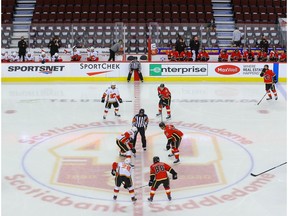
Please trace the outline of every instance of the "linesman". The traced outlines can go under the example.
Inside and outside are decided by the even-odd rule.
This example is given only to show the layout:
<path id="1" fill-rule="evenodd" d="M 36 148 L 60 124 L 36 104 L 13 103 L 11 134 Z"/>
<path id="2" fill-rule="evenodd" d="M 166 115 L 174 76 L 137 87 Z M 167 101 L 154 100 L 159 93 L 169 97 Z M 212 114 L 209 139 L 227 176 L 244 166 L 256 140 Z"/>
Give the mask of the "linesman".
<path id="1" fill-rule="evenodd" d="M 132 120 L 132 126 L 136 127 L 138 129 L 135 134 L 133 141 L 133 148 L 135 148 L 137 136 L 137 135 L 139 131 L 141 136 L 142 146 L 143 150 L 146 151 L 146 139 L 145 132 L 147 128 L 149 122 L 149 118 L 148 117 L 145 113 L 144 109 L 141 108 L 139 111 L 139 113 L 134 116 Z"/>

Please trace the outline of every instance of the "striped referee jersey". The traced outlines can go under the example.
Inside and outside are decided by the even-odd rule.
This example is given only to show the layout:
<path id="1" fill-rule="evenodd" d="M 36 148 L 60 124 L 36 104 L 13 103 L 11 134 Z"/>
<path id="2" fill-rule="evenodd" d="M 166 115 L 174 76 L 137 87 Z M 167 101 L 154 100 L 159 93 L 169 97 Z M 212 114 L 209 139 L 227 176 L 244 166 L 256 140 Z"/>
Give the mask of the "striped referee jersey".
<path id="1" fill-rule="evenodd" d="M 137 114 L 133 117 L 132 121 L 132 125 L 138 128 L 141 127 L 147 127 L 149 122 L 148 116 L 145 114 L 142 115 L 142 116 L 138 114 Z"/>

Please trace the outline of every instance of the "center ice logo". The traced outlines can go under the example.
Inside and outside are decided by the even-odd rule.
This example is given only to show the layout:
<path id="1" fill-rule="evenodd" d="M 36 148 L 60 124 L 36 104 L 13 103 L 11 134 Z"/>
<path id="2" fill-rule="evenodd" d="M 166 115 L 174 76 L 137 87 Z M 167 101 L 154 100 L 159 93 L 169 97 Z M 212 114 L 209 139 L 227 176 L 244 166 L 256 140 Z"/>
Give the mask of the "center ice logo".
<path id="1" fill-rule="evenodd" d="M 126 126 L 117 127 L 117 131 L 111 131 L 108 126 L 100 127 L 84 128 L 55 136 L 35 144 L 25 155 L 23 159 L 23 166 L 27 175 L 32 177 L 38 183 L 56 191 L 79 197 L 106 200 L 111 200 L 111 195 L 114 184 L 114 179 L 110 174 L 112 162 L 121 160 L 118 154 L 119 150 L 116 145 L 115 141 L 115 137 L 125 130 Z M 183 130 L 185 135 L 180 147 L 181 159 L 182 163 L 175 168 L 179 176 L 177 183 L 171 182 L 174 198 L 193 197 L 201 196 L 223 190 L 238 181 L 245 178 L 245 175 L 250 173 L 252 164 L 250 155 L 241 145 L 224 138 L 211 133 L 199 132 L 191 129 L 188 124 L 184 124 Z M 160 156 L 161 161 L 171 164 L 173 161 L 166 156 L 170 153 L 163 150 L 166 140 L 162 132 L 156 129 L 157 125 L 151 123 L 149 135 L 147 133 L 147 142 L 150 143 L 146 152 L 137 154 L 141 156 L 132 160 L 142 160 L 141 166 L 134 167 L 142 172 L 141 180 L 134 181 L 135 187 L 146 184 L 149 179 L 149 167 L 152 162 L 152 157 L 156 155 Z M 41 170 L 34 164 L 40 158 L 45 159 Z M 235 165 L 241 161 L 241 166 L 235 170 Z M 149 188 L 145 187 L 145 192 L 149 193 Z M 129 195 L 124 193 L 124 197 Z"/>

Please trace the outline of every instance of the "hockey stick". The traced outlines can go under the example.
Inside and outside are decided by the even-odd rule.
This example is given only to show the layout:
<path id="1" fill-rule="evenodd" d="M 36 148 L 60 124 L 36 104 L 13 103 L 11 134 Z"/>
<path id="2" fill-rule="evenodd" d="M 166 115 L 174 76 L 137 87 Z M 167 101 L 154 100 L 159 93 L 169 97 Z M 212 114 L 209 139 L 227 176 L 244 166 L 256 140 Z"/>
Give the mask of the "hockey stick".
<path id="1" fill-rule="evenodd" d="M 145 187 L 150 186 L 148 185 L 142 185 L 144 186 L 135 187 L 134 190 L 135 190 Z"/>
<path id="2" fill-rule="evenodd" d="M 285 162 L 281 164 L 269 169 L 257 174 L 255 174 L 251 173 L 251 176 L 256 177 L 270 171 L 279 167 L 285 164 L 287 164 L 287 162 Z"/>
<path id="3" fill-rule="evenodd" d="M 264 96 L 263 95 L 262 99 L 256 104 L 259 105 L 267 94 L 267 91 Z"/>

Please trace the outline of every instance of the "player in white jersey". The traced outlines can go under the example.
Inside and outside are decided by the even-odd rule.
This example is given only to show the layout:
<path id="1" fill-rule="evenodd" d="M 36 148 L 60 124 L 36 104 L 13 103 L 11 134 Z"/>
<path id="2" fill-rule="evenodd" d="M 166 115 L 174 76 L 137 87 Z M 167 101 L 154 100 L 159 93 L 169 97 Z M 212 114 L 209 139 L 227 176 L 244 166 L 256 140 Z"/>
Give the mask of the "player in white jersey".
<path id="1" fill-rule="evenodd" d="M 130 131 L 126 131 L 116 138 L 116 143 L 117 145 L 120 149 L 119 155 L 127 158 L 131 158 L 131 150 L 135 157 L 135 155 L 136 151 L 133 145 L 135 134 L 138 130 L 137 128 L 133 126 Z"/>
<path id="2" fill-rule="evenodd" d="M 103 94 L 101 101 L 103 103 L 105 102 L 105 98 L 106 98 L 106 102 L 104 112 L 103 119 L 106 119 L 107 113 L 108 115 L 108 110 L 111 109 L 112 103 L 114 107 L 114 112 L 115 116 L 120 117 L 119 113 L 118 115 L 119 107 L 119 103 L 122 103 L 122 99 L 121 98 L 118 90 L 115 83 L 112 83 L 111 85 Z"/>
<path id="3" fill-rule="evenodd" d="M 132 180 L 131 175 L 132 167 L 130 163 L 131 163 L 131 159 L 129 158 L 127 158 L 123 161 L 125 162 L 114 162 L 112 165 L 112 169 L 111 173 L 114 177 L 115 175 L 115 181 L 114 194 L 113 199 L 116 200 L 122 183 L 123 183 L 125 189 L 128 189 L 132 201 L 134 202 L 137 200 L 135 196 L 133 183 Z"/>
<path id="4" fill-rule="evenodd" d="M 71 61 L 80 61 L 81 59 L 81 55 L 79 51 L 78 51 L 76 46 L 73 46 L 72 50 L 70 54 L 71 58 Z"/>
<path id="5" fill-rule="evenodd" d="M 94 47 L 91 47 L 87 53 L 87 61 L 99 61 L 98 53 L 99 52 L 95 51 Z"/>
<path id="6" fill-rule="evenodd" d="M 16 52 L 13 52 L 10 57 L 10 62 L 19 62 L 20 61 L 19 57 Z"/>
<path id="7" fill-rule="evenodd" d="M 9 62 L 10 60 L 10 59 L 9 55 L 7 51 L 6 52 L 2 51 L 1 56 L 1 62 Z"/>
<path id="8" fill-rule="evenodd" d="M 25 62 L 35 62 L 35 57 L 31 54 L 33 53 L 30 52 L 26 53 L 25 58 Z"/>
<path id="9" fill-rule="evenodd" d="M 39 62 L 43 63 L 44 65 L 45 62 L 49 62 L 49 59 L 45 52 L 41 52 L 39 56 Z"/>

